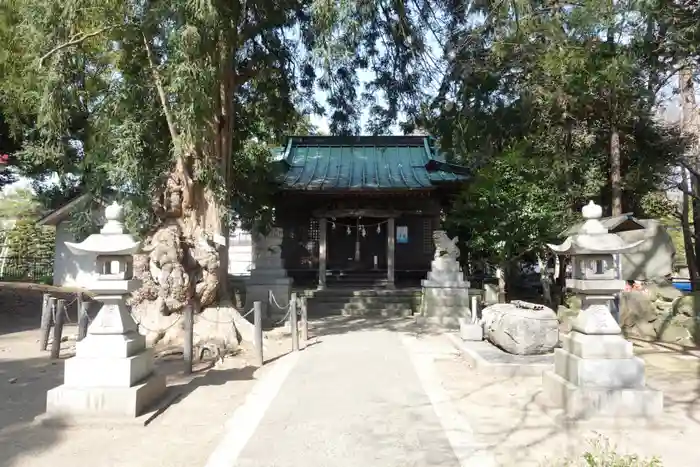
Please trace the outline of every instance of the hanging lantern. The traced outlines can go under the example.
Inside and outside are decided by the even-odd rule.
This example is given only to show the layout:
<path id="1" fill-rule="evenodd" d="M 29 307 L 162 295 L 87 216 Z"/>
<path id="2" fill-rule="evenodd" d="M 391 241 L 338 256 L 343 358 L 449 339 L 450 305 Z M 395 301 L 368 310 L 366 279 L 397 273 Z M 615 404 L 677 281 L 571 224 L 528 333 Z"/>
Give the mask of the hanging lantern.
<path id="1" fill-rule="evenodd" d="M 351 235 L 351 229 L 349 225 L 346 230 L 347 235 Z"/>
<path id="2" fill-rule="evenodd" d="M 381 233 L 381 224 L 378 224 L 377 227 L 376 231 L 378 235 L 379 234 Z"/>
<path id="3" fill-rule="evenodd" d="M 333 222 L 332 221 L 331 226 L 334 231 L 336 229 L 336 225 L 335 222 Z"/>
<path id="4" fill-rule="evenodd" d="M 362 236 L 365 237 L 366 237 L 366 231 L 364 226 L 362 226 L 361 231 Z"/>

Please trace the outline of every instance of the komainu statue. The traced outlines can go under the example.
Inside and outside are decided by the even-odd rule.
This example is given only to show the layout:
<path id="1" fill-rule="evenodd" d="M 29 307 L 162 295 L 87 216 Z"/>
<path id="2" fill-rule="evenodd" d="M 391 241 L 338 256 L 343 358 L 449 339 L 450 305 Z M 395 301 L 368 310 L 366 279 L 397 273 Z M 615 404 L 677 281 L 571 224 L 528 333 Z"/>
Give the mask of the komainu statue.
<path id="1" fill-rule="evenodd" d="M 435 259 L 445 256 L 456 261 L 460 255 L 460 249 L 457 247 L 458 237 L 455 237 L 450 240 L 445 231 L 441 230 L 437 230 L 433 232 L 433 237 L 435 248 Z"/>

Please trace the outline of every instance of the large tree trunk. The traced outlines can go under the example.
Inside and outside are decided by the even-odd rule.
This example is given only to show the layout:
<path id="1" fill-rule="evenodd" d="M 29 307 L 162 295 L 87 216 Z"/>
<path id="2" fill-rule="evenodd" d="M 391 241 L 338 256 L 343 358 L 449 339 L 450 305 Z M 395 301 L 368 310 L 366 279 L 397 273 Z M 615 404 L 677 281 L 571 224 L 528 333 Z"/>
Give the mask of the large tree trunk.
<path id="1" fill-rule="evenodd" d="M 611 194 L 611 216 L 618 216 L 623 213 L 622 206 L 622 194 L 621 171 L 621 165 L 620 144 L 619 133 L 616 126 L 611 126 L 609 154 L 610 158 L 610 172 Z"/>
<path id="2" fill-rule="evenodd" d="M 684 168 L 682 178 L 683 204 L 682 221 L 687 261 L 691 280 L 697 281 L 700 269 L 698 262 L 700 258 L 700 242 L 696 241 L 700 233 L 700 181 L 694 173 L 698 173 L 700 166 L 700 160 L 698 139 L 700 138 L 700 116 L 697 111 L 693 78 L 693 68 L 689 64 L 679 72 L 679 82 L 681 102 L 681 133 L 693 139 L 686 157 L 686 164 L 692 168 L 691 174 Z M 692 215 L 688 205 L 690 196 L 687 192 L 689 188 L 692 194 Z M 691 214 L 693 227 L 691 232 L 690 223 Z M 693 282 L 693 290 L 698 285 Z M 690 176 L 690 185 L 687 181 Z"/>
<path id="3" fill-rule="evenodd" d="M 618 216 L 622 214 L 622 188 L 621 165 L 620 140 L 619 129 L 617 123 L 617 103 L 615 94 L 611 91 L 609 98 L 609 123 L 610 121 L 609 148 L 610 180 L 611 188 L 611 216 Z M 615 37 L 615 28 L 611 26 L 607 31 L 607 43 L 609 48 L 609 52 L 613 57 L 617 52 Z M 614 21 L 612 17 L 610 21 Z"/>
<path id="4" fill-rule="evenodd" d="M 195 307 L 195 338 L 202 346 L 211 344 L 224 349 L 236 346 L 240 340 L 252 341 L 253 332 L 252 326 L 228 301 L 215 306 L 220 291 L 221 253 L 213 239 L 221 236 L 222 226 L 221 206 L 214 193 L 210 188 L 192 182 L 186 158 L 179 158 L 165 188 L 162 198 L 156 203 L 155 210 L 161 219 L 161 223 L 148 238 L 143 249 L 147 256 L 141 258 L 135 272 L 143 283 L 142 288 L 134 294 L 133 301 L 135 312 L 143 322 L 151 323 L 151 327 L 144 325 L 149 330 L 149 342 L 179 343 L 184 336 L 181 323 L 173 325 L 172 320 L 159 318 L 181 313 L 189 306 Z"/>
<path id="5" fill-rule="evenodd" d="M 228 203 L 233 124 L 233 70 L 231 62 L 234 58 L 230 50 L 222 50 L 220 83 L 213 92 L 216 103 L 216 115 L 211 124 L 211 137 L 208 141 L 184 142 L 170 110 L 168 99 L 148 39 L 144 33 L 143 41 L 150 62 L 154 85 L 158 93 L 176 156 L 174 166 L 165 183 L 160 197 L 154 201 L 154 211 L 160 220 L 144 246 L 146 257 L 142 259 L 138 274 L 143 282 L 143 288 L 134 294 L 133 301 L 137 313 L 142 313 L 142 319 L 150 318 L 149 322 L 157 322 L 158 315 L 169 316 L 191 307 L 195 309 L 195 340 L 211 341 L 220 348 L 245 340 L 252 341 L 253 333 L 252 325 L 233 307 L 228 296 L 228 210 L 223 203 Z M 212 187 L 217 181 L 208 180 L 209 186 L 194 179 L 193 170 L 218 169 L 219 181 L 223 186 L 223 194 L 218 196 Z M 181 326 L 168 325 L 167 329 L 151 329 L 151 343 L 167 338 L 168 334 L 181 335 Z M 211 308 L 218 300 L 221 306 Z M 228 317 L 221 321 L 222 312 Z"/>
<path id="6" fill-rule="evenodd" d="M 694 246 L 695 238 L 690 226 L 690 196 L 684 189 L 683 193 L 681 219 L 681 223 L 682 227 L 685 253 L 692 289 L 695 290 L 698 284 L 698 268 L 697 259 Z M 683 167 L 682 172 L 682 184 L 687 190 L 688 182 L 687 170 Z"/>

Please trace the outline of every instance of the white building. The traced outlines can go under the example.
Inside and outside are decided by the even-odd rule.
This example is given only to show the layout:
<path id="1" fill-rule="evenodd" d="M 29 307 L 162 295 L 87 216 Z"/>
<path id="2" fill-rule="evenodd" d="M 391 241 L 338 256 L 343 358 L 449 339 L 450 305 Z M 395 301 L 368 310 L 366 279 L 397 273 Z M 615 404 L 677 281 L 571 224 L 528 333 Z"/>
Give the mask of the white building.
<path id="1" fill-rule="evenodd" d="M 78 287 L 91 279 L 96 257 L 88 255 L 75 256 L 66 246 L 65 242 L 76 242 L 76 237 L 70 227 L 71 215 L 82 210 L 86 209 L 91 197 L 88 193 L 75 198 L 62 207 L 50 213 L 38 221 L 38 225 L 54 226 L 56 230 L 54 260 L 53 284 L 57 286 L 72 287 Z M 249 276 L 253 257 L 251 233 L 236 229 L 231 236 L 229 243 L 229 274 L 239 276 Z M 96 213 L 96 224 L 101 226 L 104 215 L 103 209 Z"/>

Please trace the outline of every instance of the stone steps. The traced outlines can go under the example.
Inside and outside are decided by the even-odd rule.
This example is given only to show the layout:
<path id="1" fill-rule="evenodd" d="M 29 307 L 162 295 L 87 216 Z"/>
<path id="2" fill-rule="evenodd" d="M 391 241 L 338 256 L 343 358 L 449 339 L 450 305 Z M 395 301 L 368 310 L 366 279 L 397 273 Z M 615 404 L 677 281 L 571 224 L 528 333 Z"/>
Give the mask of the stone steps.
<path id="1" fill-rule="evenodd" d="M 371 317 L 375 316 L 388 317 L 405 317 L 414 315 L 414 309 L 409 305 L 403 304 L 396 304 L 385 306 L 359 306 L 336 304 L 320 303 L 308 307 L 308 317 L 316 317 L 340 315 L 345 316 L 364 316 Z"/>
<path id="2" fill-rule="evenodd" d="M 402 290 L 370 289 L 361 289 L 357 290 L 345 288 L 333 288 L 320 291 L 307 291 L 307 303 L 309 316 L 345 315 L 352 316 L 409 316 L 417 312 L 420 302 L 420 291 L 415 289 Z"/>

